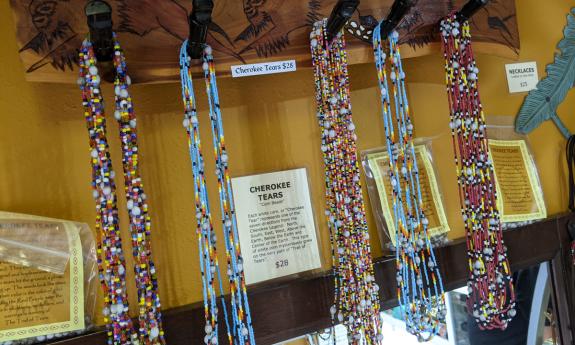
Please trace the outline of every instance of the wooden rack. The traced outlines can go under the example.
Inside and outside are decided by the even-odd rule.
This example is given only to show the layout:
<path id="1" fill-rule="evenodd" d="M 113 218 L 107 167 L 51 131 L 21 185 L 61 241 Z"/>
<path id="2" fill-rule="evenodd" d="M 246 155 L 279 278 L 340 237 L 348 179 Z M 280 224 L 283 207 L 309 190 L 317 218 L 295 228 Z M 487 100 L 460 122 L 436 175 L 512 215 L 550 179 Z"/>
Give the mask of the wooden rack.
<path id="1" fill-rule="evenodd" d="M 320 330 L 330 326 L 329 309 L 333 302 L 333 279 L 330 273 L 257 288 L 249 290 L 249 297 L 257 344 L 261 345 L 272 344 Z M 569 246 L 570 242 L 567 231 L 568 221 L 575 221 L 575 214 L 566 214 L 504 232 L 504 239 L 509 251 L 510 260 L 513 271 L 523 269 L 544 262 L 550 262 L 550 267 L 553 289 L 552 299 L 559 321 L 559 332 L 562 344 L 572 344 L 570 312 L 572 305 L 568 296 L 572 296 Z M 196 304 L 168 310 L 164 314 L 164 325 L 168 344 L 173 345 L 203 344 L 204 330 L 203 305 Z M 449 290 L 464 286 L 468 276 L 466 246 L 462 239 L 436 249 L 436 255 L 442 271 L 445 288 Z M 375 261 L 376 279 L 381 288 L 380 293 L 382 308 L 387 309 L 396 306 L 395 285 L 395 258 L 380 258 Z M 101 330 L 90 334 L 61 341 L 57 344 L 74 345 L 99 345 L 106 344 L 106 333 Z M 225 344 L 228 340 L 221 338 L 221 344 Z"/>

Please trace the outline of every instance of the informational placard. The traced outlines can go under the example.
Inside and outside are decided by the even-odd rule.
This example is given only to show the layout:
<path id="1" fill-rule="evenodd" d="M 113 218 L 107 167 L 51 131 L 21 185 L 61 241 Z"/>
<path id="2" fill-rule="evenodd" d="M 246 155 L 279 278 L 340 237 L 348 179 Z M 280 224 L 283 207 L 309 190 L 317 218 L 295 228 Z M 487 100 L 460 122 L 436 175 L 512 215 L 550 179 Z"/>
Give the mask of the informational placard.
<path id="1" fill-rule="evenodd" d="M 535 89 L 539 80 L 536 62 L 526 62 L 522 63 L 506 64 L 505 66 L 507 77 L 509 92 L 512 93 L 527 92 Z"/>
<path id="2" fill-rule="evenodd" d="M 0 262 L 0 342 L 8 343 L 12 341 L 51 334 L 76 331 L 85 328 L 84 311 L 84 286 L 82 249 L 80 239 L 72 224 L 62 223 L 63 227 L 58 230 L 67 232 L 69 244 L 69 260 L 64 274 L 57 274 L 31 267 L 5 262 Z M 30 226 L 30 223 L 22 223 L 21 226 Z M 14 223 L 10 226 L 18 226 L 18 223 Z"/>
<path id="3" fill-rule="evenodd" d="M 280 61 L 270 62 L 251 64 L 237 65 L 231 66 L 232 77 L 244 77 L 260 75 L 294 72 L 297 68 L 295 60 L 288 60 L 284 61 Z"/>
<path id="4" fill-rule="evenodd" d="M 324 330 L 324 332 L 317 337 L 317 345 L 348 345 L 348 336 L 346 327 L 341 324 L 338 324 L 331 328 Z"/>
<path id="5" fill-rule="evenodd" d="M 429 236 L 436 236 L 450 231 L 449 227 L 440 195 L 436 177 L 429 155 L 429 151 L 425 145 L 415 145 L 415 154 L 419 173 L 420 185 L 425 216 L 429 220 L 428 231 Z M 369 167 L 374 177 L 383 214 L 391 241 L 395 246 L 396 240 L 396 230 L 393 209 L 392 191 L 389 173 L 389 159 L 386 151 L 375 152 L 367 155 Z M 401 190 L 405 190 L 404 184 Z"/>
<path id="6" fill-rule="evenodd" d="M 537 172 L 535 164 L 529 153 L 525 140 L 499 140 L 489 139 L 489 146 L 491 158 L 494 167 L 496 183 L 498 194 L 498 207 L 501 214 L 501 218 L 503 222 L 511 222 L 528 221 L 546 218 L 546 209 L 544 201 L 542 189 L 537 177 Z"/>
<path id="7" fill-rule="evenodd" d="M 319 268 L 321 264 L 315 225 L 310 196 L 307 174 L 304 168 L 233 178 L 232 185 L 241 248 L 244 261 L 244 271 L 247 284 L 251 284 Z"/>

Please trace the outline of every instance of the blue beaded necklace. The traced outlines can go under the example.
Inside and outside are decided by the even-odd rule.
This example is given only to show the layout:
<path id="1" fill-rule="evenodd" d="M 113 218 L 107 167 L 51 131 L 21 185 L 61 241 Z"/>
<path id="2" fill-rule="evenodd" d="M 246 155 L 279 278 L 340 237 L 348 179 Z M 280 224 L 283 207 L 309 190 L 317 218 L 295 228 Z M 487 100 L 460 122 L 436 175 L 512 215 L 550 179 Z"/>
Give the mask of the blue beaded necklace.
<path id="1" fill-rule="evenodd" d="M 231 181 L 228 169 L 228 157 L 225 145 L 223 126 L 211 46 L 206 46 L 203 53 L 203 68 L 209 105 L 209 112 L 215 156 L 219 196 L 227 260 L 227 274 L 229 279 L 231 294 L 230 298 L 232 321 L 230 325 L 225 301 L 223 297 L 223 290 L 216 250 L 216 236 L 213 226 L 205 180 L 204 159 L 201 148 L 199 126 L 190 67 L 191 60 L 187 52 L 188 41 L 184 41 L 180 51 L 180 71 L 183 101 L 185 110 L 183 124 L 186 129 L 194 179 L 199 257 L 202 277 L 206 324 L 205 329 L 205 343 L 214 345 L 218 344 L 218 310 L 214 279 L 216 274 L 219 282 L 220 298 L 230 344 L 237 345 L 256 344 L 252 324 L 243 269 L 243 260 L 241 255 L 235 211 L 231 190 Z"/>
<path id="2" fill-rule="evenodd" d="M 420 341 L 427 341 L 439 332 L 440 324 L 446 315 L 445 298 L 441 277 L 430 240 L 427 233 L 428 221 L 423 211 L 422 195 L 420 185 L 419 174 L 413 141 L 413 125 L 411 120 L 405 85 L 405 75 L 402 65 L 398 41 L 398 34 L 395 30 L 389 37 L 389 44 L 391 68 L 390 77 L 394 102 L 394 107 L 392 111 L 385 64 L 386 57 L 380 31 L 381 22 L 374 30 L 373 41 L 376 67 L 378 74 L 389 165 L 390 182 L 392 187 L 394 218 L 396 233 L 396 253 L 398 300 L 408 331 L 417 336 Z"/>

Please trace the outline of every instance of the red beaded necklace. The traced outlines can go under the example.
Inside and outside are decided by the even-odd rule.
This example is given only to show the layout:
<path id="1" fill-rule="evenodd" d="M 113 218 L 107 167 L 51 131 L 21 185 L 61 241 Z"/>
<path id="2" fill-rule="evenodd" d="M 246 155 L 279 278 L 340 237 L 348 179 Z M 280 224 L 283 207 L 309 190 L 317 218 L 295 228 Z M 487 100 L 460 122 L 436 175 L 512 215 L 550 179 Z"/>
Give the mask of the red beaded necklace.
<path id="1" fill-rule="evenodd" d="M 516 313 L 514 288 L 507 256 L 507 249 L 503 242 L 500 216 L 497 206 L 497 197 L 493 166 L 490 160 L 486 132 L 486 126 L 478 89 L 478 71 L 471 46 L 469 22 L 460 24 L 454 14 L 441 22 L 442 44 L 445 62 L 447 90 L 450 112 L 452 140 L 457 170 L 461 208 L 466 230 L 468 254 L 468 263 L 470 267 L 468 308 L 481 329 L 505 329 L 510 321 Z"/>

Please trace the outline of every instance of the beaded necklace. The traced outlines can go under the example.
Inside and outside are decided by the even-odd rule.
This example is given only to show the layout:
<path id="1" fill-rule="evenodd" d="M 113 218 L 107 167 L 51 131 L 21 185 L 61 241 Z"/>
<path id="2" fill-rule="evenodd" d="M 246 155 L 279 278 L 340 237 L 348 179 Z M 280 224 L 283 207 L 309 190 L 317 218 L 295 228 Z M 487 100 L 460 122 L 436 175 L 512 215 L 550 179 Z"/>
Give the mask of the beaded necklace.
<path id="1" fill-rule="evenodd" d="M 514 288 L 507 256 L 507 249 L 503 242 L 500 215 L 497 208 L 497 198 L 493 166 L 490 160 L 486 132 L 486 126 L 478 89 L 478 70 L 472 51 L 470 29 L 468 21 L 460 25 L 454 14 L 441 21 L 442 46 L 444 52 L 448 98 L 450 109 L 450 123 L 459 187 L 459 194 L 466 233 L 470 274 L 468 284 L 468 309 L 472 314 L 481 329 L 505 329 L 516 313 Z"/>
<path id="2" fill-rule="evenodd" d="M 227 274 L 229 279 L 231 294 L 230 302 L 231 306 L 232 324 L 230 328 L 226 304 L 223 295 L 222 281 L 216 251 L 216 236 L 213 226 L 205 179 L 204 160 L 201 148 L 199 126 L 190 68 L 191 60 L 187 52 L 187 40 L 180 49 L 180 72 L 182 87 L 182 95 L 185 109 L 183 125 L 186 129 L 194 179 L 199 257 L 202 275 L 204 304 L 205 308 L 206 332 L 205 342 L 215 345 L 218 341 L 218 309 L 214 284 L 215 275 L 217 275 L 229 343 L 238 345 L 255 344 L 253 329 L 246 288 L 234 205 L 231 192 L 231 181 L 228 169 L 228 157 L 225 145 L 222 118 L 219 101 L 214 62 L 211 47 L 206 46 L 203 53 L 203 67 L 206 89 L 208 95 L 211 126 L 216 165 L 216 171 L 225 243 L 227 262 Z"/>
<path id="3" fill-rule="evenodd" d="M 446 315 L 445 298 L 441 277 L 430 240 L 427 233 L 428 221 L 424 213 L 418 169 L 413 141 L 413 125 L 411 120 L 405 85 L 405 75 L 402 64 L 398 42 L 398 34 L 395 30 L 389 37 L 389 42 L 391 69 L 390 77 L 394 99 L 394 114 L 392 111 L 385 64 L 386 57 L 380 31 L 381 22 L 374 30 L 373 40 L 375 59 L 381 95 L 383 118 L 389 161 L 389 172 L 393 196 L 393 205 L 397 244 L 396 249 L 397 285 L 398 300 L 408 331 L 417 336 L 419 341 L 427 341 L 439 332 L 440 324 Z"/>
<path id="4" fill-rule="evenodd" d="M 139 313 L 139 326 L 136 333 L 128 313 L 128 303 L 125 279 L 126 268 L 119 229 L 115 176 L 112 165 L 107 137 L 104 105 L 100 87 L 101 82 L 92 45 L 88 40 L 84 41 L 80 51 L 80 75 L 79 84 L 82 91 L 84 112 L 90 139 L 93 186 L 93 195 L 97 204 L 96 228 L 98 235 L 98 260 L 99 276 L 104 292 L 105 300 L 104 317 L 108 328 L 109 344 L 165 344 L 164 334 L 162 329 L 160 301 L 155 268 L 151 255 L 150 238 L 151 222 L 139 170 L 136 124 L 136 119 L 128 88 L 131 82 L 126 72 L 126 65 L 123 53 L 114 33 L 115 101 L 115 116 L 119 123 L 124 177 L 135 268 L 135 278 L 138 291 Z"/>
<path id="5" fill-rule="evenodd" d="M 330 310 L 332 322 L 343 322 L 347 329 L 350 343 L 355 344 L 365 343 L 376 344 L 382 341 L 379 298 L 378 293 L 379 288 L 375 281 L 359 172 L 359 165 L 357 156 L 355 128 L 352 119 L 349 82 L 344 38 L 341 32 L 330 44 L 326 38 L 326 19 L 314 24 L 310 37 L 310 41 L 316 88 L 317 116 L 322 136 L 321 150 L 323 154 L 325 165 L 326 198 L 327 202 L 326 213 L 331 240 L 335 290 L 334 304 Z"/>

